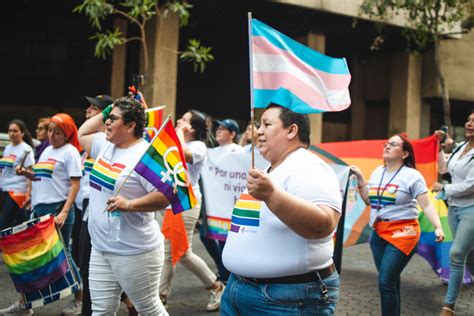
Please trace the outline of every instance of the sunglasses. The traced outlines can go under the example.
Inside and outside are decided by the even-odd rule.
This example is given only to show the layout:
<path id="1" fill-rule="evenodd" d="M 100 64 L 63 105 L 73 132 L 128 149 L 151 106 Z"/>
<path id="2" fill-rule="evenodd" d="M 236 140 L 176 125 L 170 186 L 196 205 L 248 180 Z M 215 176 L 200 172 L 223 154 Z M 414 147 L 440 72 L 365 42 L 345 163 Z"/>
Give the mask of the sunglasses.
<path id="1" fill-rule="evenodd" d="M 112 123 L 117 120 L 122 119 L 123 121 L 123 118 L 119 116 L 116 116 L 112 114 L 110 114 L 107 118 L 108 121 L 109 119 Z"/>

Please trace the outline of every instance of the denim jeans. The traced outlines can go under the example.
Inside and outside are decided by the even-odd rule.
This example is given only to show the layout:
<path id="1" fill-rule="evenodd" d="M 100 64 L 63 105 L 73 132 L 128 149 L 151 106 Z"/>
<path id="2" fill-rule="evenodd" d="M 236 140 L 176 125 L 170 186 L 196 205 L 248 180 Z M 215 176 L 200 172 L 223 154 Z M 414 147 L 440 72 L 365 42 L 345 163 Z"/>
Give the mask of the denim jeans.
<path id="1" fill-rule="evenodd" d="M 71 253 L 71 240 L 72 228 L 74 224 L 75 217 L 74 206 L 69 211 L 68 216 L 62 228 L 61 229 L 61 233 L 63 237 L 64 245 L 67 251 L 67 255 L 70 261 L 76 277 L 79 283 L 81 283 L 79 271 L 76 264 L 72 258 Z M 62 202 L 56 202 L 58 203 L 44 204 L 39 204 L 34 207 L 32 211 L 31 217 L 34 218 L 46 215 L 51 214 L 57 215 L 58 212 L 62 210 L 58 209 L 62 204 Z"/>
<path id="2" fill-rule="evenodd" d="M 322 298 L 320 284 L 318 281 L 306 283 L 294 284 L 257 284 L 243 280 L 232 273 L 231 274 L 221 301 L 221 315 L 225 316 L 230 315 L 251 315 L 333 315 L 339 298 L 339 284 L 340 280 L 337 271 L 323 280 L 328 290 L 329 302 L 324 302 Z"/>
<path id="3" fill-rule="evenodd" d="M 15 201 L 11 198 L 8 192 L 1 191 L 0 216 L 0 230 L 20 224 L 26 220 L 26 211 L 18 206 Z"/>
<path id="4" fill-rule="evenodd" d="M 474 273 L 474 206 L 464 207 L 458 207 L 450 206 L 448 213 L 448 220 L 452 234 L 454 237 L 450 252 L 450 267 L 448 288 L 445 299 L 445 304 L 455 304 L 458 294 L 462 284 L 466 262 L 471 273 Z"/>
<path id="5" fill-rule="evenodd" d="M 408 256 L 394 246 L 383 239 L 374 231 L 373 231 L 370 237 L 370 244 L 375 264 L 379 273 L 378 280 L 379 291 L 381 299 L 381 311 L 383 316 L 393 315 L 398 316 L 401 314 L 400 307 L 400 276 L 403 270 L 413 255 L 416 251 L 416 246 L 414 249 Z"/>

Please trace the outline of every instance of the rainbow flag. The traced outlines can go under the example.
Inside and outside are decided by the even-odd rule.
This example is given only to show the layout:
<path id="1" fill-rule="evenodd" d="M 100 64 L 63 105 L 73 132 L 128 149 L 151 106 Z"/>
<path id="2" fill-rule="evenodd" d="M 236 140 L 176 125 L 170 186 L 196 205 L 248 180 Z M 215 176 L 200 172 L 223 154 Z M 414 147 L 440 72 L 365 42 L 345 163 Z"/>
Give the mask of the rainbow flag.
<path id="1" fill-rule="evenodd" d="M 6 229 L 0 232 L 0 247 L 3 252 L 3 260 L 10 275 L 16 289 L 19 293 L 23 294 L 27 308 L 39 306 L 46 304 L 77 291 L 79 285 L 73 273 L 60 235 L 56 229 L 53 216 L 48 215 L 24 223 L 21 225 Z"/>
<path id="2" fill-rule="evenodd" d="M 159 130 L 162 124 L 163 120 L 163 113 L 165 106 L 159 106 L 161 107 L 156 107 L 148 109 L 145 111 L 146 117 L 146 125 L 145 130 L 144 137 L 147 142 L 151 142 L 151 141 Z"/>
<path id="3" fill-rule="evenodd" d="M 374 169 L 383 164 L 382 154 L 383 150 L 383 145 L 387 140 L 362 140 L 358 141 L 326 143 L 322 143 L 310 148 L 318 154 L 325 160 L 329 162 L 345 165 L 355 165 L 359 167 L 364 175 L 365 179 L 369 179 L 370 175 Z M 344 232 L 344 246 L 349 246 L 361 243 L 367 242 L 371 229 L 369 226 L 370 208 L 368 208 L 359 196 L 354 203 L 346 205 L 346 214 Z M 438 179 L 438 143 L 436 137 L 432 136 L 412 141 L 414 147 L 416 162 L 416 168 L 420 171 L 429 187 Z"/>
<path id="4" fill-rule="evenodd" d="M 364 175 L 365 179 L 369 179 L 371 173 L 378 166 L 383 164 L 382 153 L 385 140 L 364 140 L 358 141 L 323 143 L 309 148 L 328 162 L 344 165 L 357 165 Z M 452 238 L 447 219 L 447 208 L 444 201 L 435 200 L 432 195 L 431 201 L 438 211 L 446 238 L 442 243 L 435 243 L 434 228 L 421 211 L 419 217 L 421 233 L 420 241 L 418 247 L 418 253 L 426 259 L 441 279 L 447 282 L 449 271 L 449 250 L 452 244 Z M 357 192 L 357 198 L 352 202 L 348 201 L 346 205 L 346 211 L 344 227 L 344 246 L 349 246 L 361 243 L 367 242 L 371 229 L 369 225 L 370 207 L 366 206 L 362 199 Z M 438 178 L 438 169 L 437 162 L 439 149 L 437 139 L 434 135 L 423 139 L 412 140 L 415 154 L 417 170 L 421 172 L 429 189 Z M 467 271 L 463 282 L 468 283 L 472 279 Z M 387 194 L 385 202 L 390 203 L 390 196 Z"/>
<path id="5" fill-rule="evenodd" d="M 340 111 L 349 107 L 351 102 L 348 88 L 351 78 L 345 58 L 334 58 L 326 56 L 312 49 L 297 42 L 267 25 L 255 19 L 251 19 L 251 36 L 250 40 L 252 81 L 255 108 L 264 108 L 271 102 L 287 107 L 295 112 L 304 113 L 318 113 L 330 111 Z"/>
<path id="6" fill-rule="evenodd" d="M 135 168 L 135 171 L 144 177 L 166 196 L 172 207 L 173 213 L 178 213 L 193 208 L 197 203 L 190 181 L 187 167 L 183 151 L 171 120 L 167 121 L 155 137 Z"/>

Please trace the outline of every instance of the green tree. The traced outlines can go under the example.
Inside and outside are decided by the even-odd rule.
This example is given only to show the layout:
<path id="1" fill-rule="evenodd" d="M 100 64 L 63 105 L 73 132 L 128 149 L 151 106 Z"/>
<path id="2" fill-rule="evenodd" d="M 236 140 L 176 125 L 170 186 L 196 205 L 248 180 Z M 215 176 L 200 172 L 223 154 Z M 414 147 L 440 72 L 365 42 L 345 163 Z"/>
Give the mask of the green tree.
<path id="1" fill-rule="evenodd" d="M 439 48 L 440 48 L 440 43 L 450 31 L 468 18 L 472 19 L 472 0 L 363 0 L 360 9 L 361 12 L 378 21 L 383 23 L 386 19 L 396 15 L 404 15 L 407 22 L 407 26 L 403 31 L 403 35 L 407 38 L 410 49 L 420 51 L 424 50 L 432 44 L 434 48 L 434 58 L 437 78 L 441 88 L 441 93 L 443 105 L 443 113 L 444 123 L 450 127 L 452 126 L 448 85 L 442 70 Z"/>
<path id="2" fill-rule="evenodd" d="M 83 2 L 74 9 L 73 12 L 85 14 L 89 19 L 90 24 L 98 31 L 90 38 L 96 41 L 95 56 L 103 58 L 112 53 L 115 46 L 125 44 L 131 41 L 139 41 L 141 44 L 143 60 L 143 68 L 146 73 L 148 70 L 148 47 L 145 29 L 147 22 L 155 16 L 160 19 L 165 18 L 170 12 L 178 14 L 180 19 L 180 26 L 184 26 L 188 24 L 192 5 L 188 4 L 185 0 L 165 1 L 161 4 L 159 0 L 123 0 L 119 1 L 95 0 L 83 0 Z M 190 39 L 186 50 L 182 52 L 176 52 L 179 56 L 181 60 L 193 63 L 194 70 L 203 72 L 207 63 L 214 60 L 210 47 L 204 47 L 197 39 Z M 128 20 L 130 24 L 137 26 L 139 30 L 139 36 L 125 38 L 119 29 L 111 30 L 103 30 L 103 24 L 104 20 L 111 15 L 120 16 Z M 160 37 L 159 33 L 158 42 Z"/>

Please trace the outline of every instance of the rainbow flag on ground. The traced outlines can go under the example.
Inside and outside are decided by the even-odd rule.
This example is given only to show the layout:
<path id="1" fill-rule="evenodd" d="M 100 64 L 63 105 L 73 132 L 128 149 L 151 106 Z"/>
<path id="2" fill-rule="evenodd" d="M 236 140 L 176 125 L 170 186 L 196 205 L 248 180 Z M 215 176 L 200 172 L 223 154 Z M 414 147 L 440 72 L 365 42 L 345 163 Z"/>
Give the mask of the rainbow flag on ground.
<path id="1" fill-rule="evenodd" d="M 174 214 L 193 208 L 197 203 L 190 180 L 184 154 L 181 145 L 171 121 L 167 120 L 164 125 L 152 141 L 149 147 L 140 160 L 134 170 L 144 177 L 166 196 L 170 202 Z"/>
<path id="2" fill-rule="evenodd" d="M 250 43 L 254 104 L 254 108 L 265 108 L 269 103 L 273 102 L 300 113 L 317 113 L 331 111 L 340 111 L 349 107 L 351 102 L 348 87 L 351 79 L 346 60 L 342 58 L 335 58 L 329 57 L 299 43 L 256 19 L 251 19 L 251 36 Z"/>
<path id="3" fill-rule="evenodd" d="M 146 125 L 145 130 L 144 137 L 147 142 L 151 142 L 151 141 L 159 130 L 162 124 L 163 120 L 163 113 L 165 106 L 160 106 L 158 107 L 150 108 L 145 111 L 146 117 Z"/>
<path id="4" fill-rule="evenodd" d="M 345 165 L 357 165 L 364 174 L 365 179 L 369 179 L 371 173 L 378 166 L 383 164 L 382 153 L 385 140 L 364 140 L 344 142 L 322 143 L 317 146 L 311 146 L 311 150 L 317 153 L 320 157 L 329 162 Z M 447 220 L 447 208 L 444 201 L 435 200 L 432 195 L 431 200 L 438 212 L 446 237 L 442 243 L 435 243 L 434 229 L 421 211 L 419 217 L 421 232 L 421 236 L 417 252 L 426 259 L 441 279 L 447 281 L 449 273 L 449 250 L 452 244 L 452 237 Z M 367 242 L 371 229 L 369 225 L 370 208 L 366 206 L 357 192 L 357 197 L 354 202 L 347 201 L 344 228 L 344 246 L 349 246 L 361 243 Z M 438 169 L 437 162 L 439 149 L 437 139 L 434 135 L 423 139 L 412 140 L 415 154 L 417 170 L 422 173 L 429 189 L 438 178 Z M 465 283 L 472 281 L 470 276 L 467 272 L 464 279 Z"/>
<path id="5" fill-rule="evenodd" d="M 52 302 L 68 295 L 78 290 L 80 286 L 68 260 L 60 234 L 56 229 L 53 216 L 48 215 L 24 223 L 18 226 L 6 229 L 0 232 L 0 247 L 3 252 L 3 260 L 10 275 L 17 291 L 23 295 L 26 308 L 38 307 Z"/>

